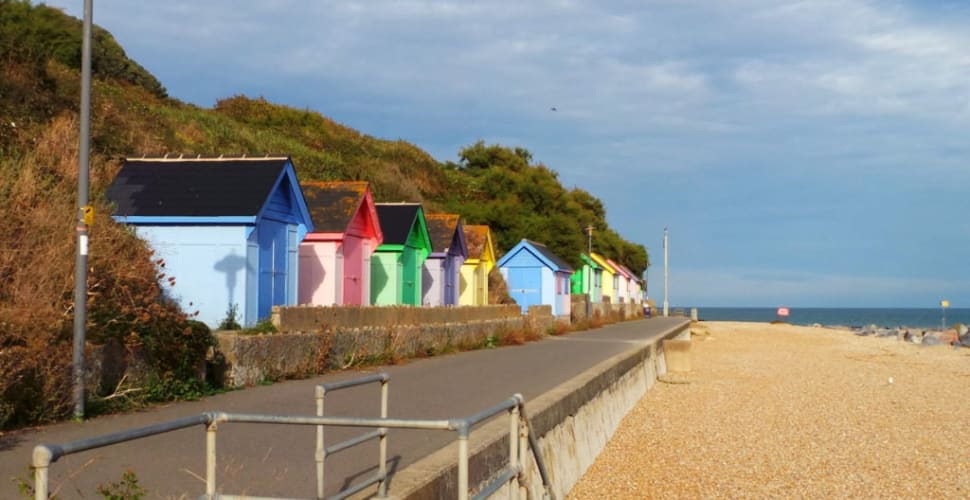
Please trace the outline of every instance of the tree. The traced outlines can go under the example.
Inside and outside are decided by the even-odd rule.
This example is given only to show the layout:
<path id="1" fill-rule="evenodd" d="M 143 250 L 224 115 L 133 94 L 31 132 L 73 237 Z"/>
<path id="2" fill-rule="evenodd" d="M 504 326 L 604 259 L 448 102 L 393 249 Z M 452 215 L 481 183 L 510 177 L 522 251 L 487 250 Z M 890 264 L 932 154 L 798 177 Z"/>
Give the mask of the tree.
<path id="1" fill-rule="evenodd" d="M 449 175 L 452 188 L 444 204 L 447 209 L 463 215 L 467 223 L 490 225 L 498 247 L 504 249 L 510 248 L 524 238 L 544 244 L 552 251 L 575 267 L 581 266 L 579 255 L 587 251 L 586 227 L 591 225 L 597 228 L 595 249 L 639 273 L 647 266 L 645 247 L 625 241 L 607 225 L 604 204 L 585 190 L 577 188 L 567 190 L 561 185 L 557 173 L 545 165 L 532 162 L 532 154 L 524 148 L 488 145 L 480 141 L 459 151 L 459 163 L 446 163 L 443 168 Z"/>

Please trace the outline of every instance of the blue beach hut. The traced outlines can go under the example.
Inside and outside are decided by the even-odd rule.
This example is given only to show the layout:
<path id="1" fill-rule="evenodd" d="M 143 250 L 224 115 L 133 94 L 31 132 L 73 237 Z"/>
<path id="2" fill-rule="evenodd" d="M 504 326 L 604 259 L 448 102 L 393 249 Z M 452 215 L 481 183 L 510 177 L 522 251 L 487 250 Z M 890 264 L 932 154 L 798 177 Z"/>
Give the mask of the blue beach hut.
<path id="1" fill-rule="evenodd" d="M 570 276 L 574 272 L 569 264 L 549 250 L 545 245 L 525 239 L 523 239 L 496 263 L 507 283 L 510 296 L 520 305 L 523 313 L 527 312 L 529 306 L 542 304 L 551 306 L 553 317 L 569 317 L 571 313 L 570 288 Z"/>
<path id="2" fill-rule="evenodd" d="M 107 196 L 115 205 L 113 219 L 134 227 L 137 234 L 148 242 L 164 262 L 164 272 L 175 279 L 175 284 L 165 291 L 189 313 L 198 311 L 198 319 L 211 326 L 218 325 L 232 307 L 237 311 L 237 320 L 246 325 L 268 318 L 274 305 L 296 305 L 298 296 L 298 246 L 313 225 L 290 157 L 245 157 L 187 158 L 180 157 L 128 158 L 107 190 Z"/>

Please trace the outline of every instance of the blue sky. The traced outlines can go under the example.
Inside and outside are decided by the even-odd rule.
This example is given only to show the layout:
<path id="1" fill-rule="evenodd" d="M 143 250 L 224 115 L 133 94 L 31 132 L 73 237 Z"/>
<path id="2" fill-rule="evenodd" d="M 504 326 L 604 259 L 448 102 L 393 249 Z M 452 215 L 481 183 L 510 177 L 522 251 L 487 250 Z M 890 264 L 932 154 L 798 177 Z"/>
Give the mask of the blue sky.
<path id="1" fill-rule="evenodd" d="M 459 149 L 478 140 L 530 149 L 535 159 L 555 169 L 566 187 L 580 186 L 604 201 L 610 224 L 626 238 L 646 245 L 651 255 L 650 295 L 660 302 L 663 297 L 663 227 L 670 230 L 670 303 L 675 306 L 753 306 L 936 307 L 944 297 L 955 307 L 970 306 L 970 49 L 970 1 L 841 0 L 441 1 L 342 0 L 338 1 L 236 0 L 141 2 L 94 0 L 94 21 L 111 31 L 132 57 L 161 79 L 171 96 L 209 108 L 219 98 L 243 94 L 316 111 L 370 135 L 413 142 L 440 160 L 455 160 Z M 80 17 L 82 0 L 45 2 Z"/>

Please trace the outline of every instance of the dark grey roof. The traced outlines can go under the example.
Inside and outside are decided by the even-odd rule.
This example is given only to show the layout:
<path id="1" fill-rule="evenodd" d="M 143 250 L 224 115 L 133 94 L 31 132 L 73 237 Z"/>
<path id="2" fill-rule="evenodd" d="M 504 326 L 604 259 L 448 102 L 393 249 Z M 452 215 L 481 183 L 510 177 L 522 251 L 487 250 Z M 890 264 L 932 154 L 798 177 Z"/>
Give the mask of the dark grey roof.
<path id="1" fill-rule="evenodd" d="M 572 266 L 567 262 L 555 254 L 544 245 L 530 240 L 523 240 L 526 241 L 545 257 L 552 262 L 562 270 L 573 271 Z"/>
<path id="2" fill-rule="evenodd" d="M 420 204 L 406 203 L 391 203 L 387 204 L 379 203 L 376 206 L 378 217 L 383 234 L 383 243 L 405 245 L 410 232 L 421 206 Z"/>
<path id="3" fill-rule="evenodd" d="M 284 157 L 254 159 L 244 158 L 222 159 L 127 159 L 107 191 L 107 196 L 116 206 L 114 215 L 127 216 L 247 216 L 256 215 L 267 200 L 277 180 L 290 160 Z"/>

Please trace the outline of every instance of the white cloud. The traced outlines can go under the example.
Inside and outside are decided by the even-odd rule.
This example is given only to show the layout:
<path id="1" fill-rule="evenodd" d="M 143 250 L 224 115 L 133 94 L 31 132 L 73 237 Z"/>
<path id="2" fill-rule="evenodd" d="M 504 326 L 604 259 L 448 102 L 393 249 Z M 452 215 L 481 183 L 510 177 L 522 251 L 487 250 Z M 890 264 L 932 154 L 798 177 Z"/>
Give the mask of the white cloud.
<path id="1" fill-rule="evenodd" d="M 792 33 L 787 43 L 799 47 L 798 51 L 779 54 L 746 55 L 734 71 L 734 78 L 754 99 L 776 107 L 788 102 L 791 112 L 801 113 L 899 115 L 963 121 L 970 118 L 967 104 L 970 100 L 970 57 L 964 48 L 970 46 L 969 32 L 942 25 L 928 25 L 913 18 L 912 13 L 891 2 L 856 1 L 850 2 L 788 2 L 763 11 L 757 18 L 761 21 L 770 20 L 778 30 Z"/>

